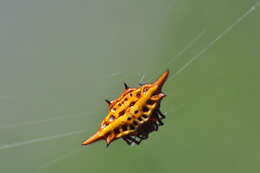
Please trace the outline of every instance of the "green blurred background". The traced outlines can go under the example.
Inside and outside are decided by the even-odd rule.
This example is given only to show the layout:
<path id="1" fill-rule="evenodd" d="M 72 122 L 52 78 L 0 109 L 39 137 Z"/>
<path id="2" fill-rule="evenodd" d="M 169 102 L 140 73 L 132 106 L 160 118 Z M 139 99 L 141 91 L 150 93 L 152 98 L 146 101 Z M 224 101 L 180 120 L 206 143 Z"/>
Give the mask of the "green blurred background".
<path id="1" fill-rule="evenodd" d="M 192 0 L 83 0 L 0 0 L 0 128 L 0 173 L 30 173 L 41 172 L 51 173 L 90 172 L 99 173 L 104 172 L 123 173 L 143 172 L 152 173 L 165 172 L 188 173 L 216 172 L 229 173 L 259 172 L 260 154 L 259 119 L 260 53 L 260 5 L 253 11 L 248 11 L 257 0 L 222 0 L 216 1 L 200 0 L 196 1 Z M 167 97 L 162 102 L 161 110 L 168 113 L 163 127 L 140 145 L 130 147 L 122 140 L 115 141 L 108 149 L 103 141 L 84 147 L 80 146 L 81 142 L 94 133 L 98 129 L 100 121 L 105 117 L 107 109 L 104 99 L 115 99 L 123 89 L 123 81 L 135 88 L 143 76 L 145 82 L 156 79 L 163 70 L 170 68 L 171 76 L 205 48 L 210 48 L 174 78 L 169 79 L 164 88 Z M 250 13 L 213 44 L 209 43 L 247 12 Z"/>

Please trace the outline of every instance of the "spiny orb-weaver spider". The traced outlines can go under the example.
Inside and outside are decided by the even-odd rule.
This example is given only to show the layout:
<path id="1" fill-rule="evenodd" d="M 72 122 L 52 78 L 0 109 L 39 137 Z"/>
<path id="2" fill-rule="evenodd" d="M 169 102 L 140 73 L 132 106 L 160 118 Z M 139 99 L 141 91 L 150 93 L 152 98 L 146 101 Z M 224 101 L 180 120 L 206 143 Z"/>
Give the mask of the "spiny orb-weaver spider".
<path id="1" fill-rule="evenodd" d="M 167 79 L 169 74 L 169 70 L 167 70 L 154 83 L 141 85 L 139 88 L 129 88 L 126 83 L 124 83 L 125 89 L 120 96 L 116 99 L 112 101 L 106 100 L 108 104 L 108 115 L 104 118 L 98 131 L 94 135 L 83 142 L 82 145 L 87 145 L 102 139 L 106 141 L 107 146 L 115 140 L 121 138 L 125 141 L 130 145 L 133 143 L 138 144 L 143 140 L 148 138 L 149 134 L 155 131 L 157 131 L 159 126 L 163 125 L 162 119 L 166 116 L 160 112 L 160 103 L 163 97 L 167 96 L 161 92 L 162 87 Z"/>

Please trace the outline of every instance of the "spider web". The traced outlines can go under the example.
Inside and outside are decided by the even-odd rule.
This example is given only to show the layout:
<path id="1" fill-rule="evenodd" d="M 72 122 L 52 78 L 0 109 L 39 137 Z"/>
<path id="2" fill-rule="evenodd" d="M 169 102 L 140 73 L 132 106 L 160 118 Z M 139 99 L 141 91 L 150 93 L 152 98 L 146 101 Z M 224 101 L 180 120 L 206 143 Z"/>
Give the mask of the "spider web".
<path id="1" fill-rule="evenodd" d="M 231 31 L 244 20 L 260 6 L 260 0 L 254 4 L 240 16 L 239 16 L 222 31 L 218 33 L 216 38 L 207 43 L 201 50 L 194 55 L 175 72 L 170 76 L 169 80 L 172 80 L 181 75 L 186 69 L 191 67 L 193 63 L 201 58 L 203 54 L 207 52 L 210 48 L 214 46 L 217 42 Z M 69 136 L 82 134 L 97 128 L 90 127 L 92 128 L 76 129 L 71 131 L 50 136 L 45 136 L 28 140 L 23 141 L 19 141 L 12 143 L 8 144 L 0 145 L 0 151 L 6 150 L 10 150 L 16 148 L 26 145 L 32 145 L 38 143 L 46 142 L 52 140 L 58 140 Z M 170 58 L 165 66 L 165 68 L 172 66 L 173 62 L 175 62 L 186 52 L 192 47 L 199 42 L 199 40 L 208 32 L 203 28 L 199 33 L 192 38 L 190 42 L 186 43 L 188 44 L 174 56 Z M 66 116 L 63 115 L 55 117 L 49 119 L 45 119 L 37 121 L 23 122 L 14 124 L 10 124 L 3 127 L 4 129 L 25 127 L 37 124 L 48 123 L 52 121 L 68 119 L 75 118 L 75 116 Z M 38 172 L 42 170 L 50 167 L 62 160 L 67 159 L 80 152 L 82 150 L 77 148 L 63 154 L 45 163 L 30 172 Z M 121 75 L 121 72 L 109 74 L 104 76 L 104 78 L 109 78 L 113 79 L 113 78 Z M 139 82 L 142 83 L 145 79 L 146 76 L 142 74 L 137 74 L 140 78 Z M 82 114 L 87 115 L 94 114 L 92 113 L 79 113 L 78 117 L 82 117 Z M 13 96 L 2 96 L 0 99 L 8 99 Z M 153 76 L 158 76 L 159 72 L 158 73 L 154 72 Z M 146 81 L 150 81 L 150 79 Z"/>

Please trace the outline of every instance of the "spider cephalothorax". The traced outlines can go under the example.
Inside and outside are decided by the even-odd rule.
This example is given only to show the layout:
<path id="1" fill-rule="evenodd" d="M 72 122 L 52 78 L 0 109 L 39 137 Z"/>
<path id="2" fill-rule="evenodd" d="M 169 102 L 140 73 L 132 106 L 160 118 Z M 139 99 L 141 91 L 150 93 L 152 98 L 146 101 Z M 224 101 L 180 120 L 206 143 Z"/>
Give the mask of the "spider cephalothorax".
<path id="1" fill-rule="evenodd" d="M 163 125 L 162 119 L 166 117 L 159 111 L 161 99 L 166 96 L 166 95 L 161 92 L 161 89 L 167 78 L 169 74 L 169 71 L 166 71 L 160 76 L 158 80 L 151 84 L 145 84 L 138 88 L 129 88 L 125 83 L 125 89 L 121 95 L 116 99 L 112 101 L 105 100 L 108 104 L 108 114 L 102 122 L 100 127 L 98 131 L 91 137 L 82 143 L 83 145 L 87 145 L 94 142 L 98 140 L 104 139 L 108 145 L 113 141 L 120 138 L 124 140 L 129 144 L 133 143 L 138 144 L 143 140 L 148 138 L 149 134 L 154 131 L 157 131 L 159 126 Z"/>

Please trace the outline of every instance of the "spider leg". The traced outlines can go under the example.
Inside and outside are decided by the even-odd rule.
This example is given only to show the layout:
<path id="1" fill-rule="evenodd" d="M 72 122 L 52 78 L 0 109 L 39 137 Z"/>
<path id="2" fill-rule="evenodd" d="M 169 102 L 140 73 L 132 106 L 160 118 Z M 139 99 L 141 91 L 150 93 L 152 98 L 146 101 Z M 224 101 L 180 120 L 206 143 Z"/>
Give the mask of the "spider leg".
<path id="1" fill-rule="evenodd" d="M 138 145 L 141 143 L 142 139 L 138 140 L 134 137 L 129 136 L 129 139 L 133 142 Z"/>
<path id="2" fill-rule="evenodd" d="M 151 132 L 154 131 L 158 131 L 158 126 L 159 126 L 155 121 L 152 125 L 153 130 L 152 128 L 151 131 Z"/>
<path id="3" fill-rule="evenodd" d="M 157 122 L 159 123 L 158 126 L 161 126 L 165 124 L 160 120 L 163 119 L 159 117 L 157 111 L 154 115 L 154 117 L 155 117 Z"/>
<path id="4" fill-rule="evenodd" d="M 159 124 L 157 125 L 161 126 L 165 124 L 161 121 L 162 120 L 158 118 L 158 120 L 157 120 Z"/>
<path id="5" fill-rule="evenodd" d="M 162 119 L 164 119 L 166 117 L 160 110 L 159 108 L 157 111 L 161 118 Z"/>
<path id="6" fill-rule="evenodd" d="M 122 137 L 125 142 L 129 145 L 133 144 L 132 143 L 132 141 L 127 137 Z"/>
<path id="7" fill-rule="evenodd" d="M 148 138 L 148 134 L 146 132 L 145 134 L 143 133 L 141 134 L 139 134 L 136 136 L 143 140 L 147 139 Z"/>

